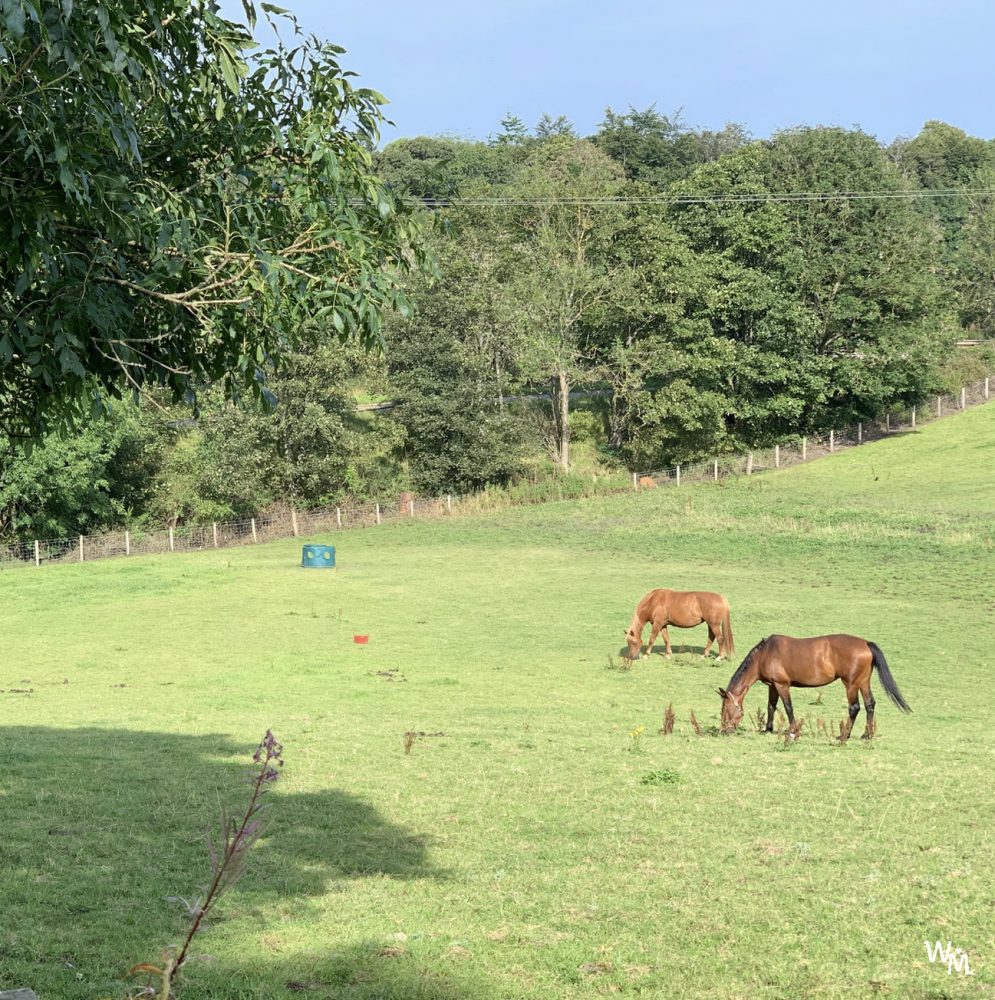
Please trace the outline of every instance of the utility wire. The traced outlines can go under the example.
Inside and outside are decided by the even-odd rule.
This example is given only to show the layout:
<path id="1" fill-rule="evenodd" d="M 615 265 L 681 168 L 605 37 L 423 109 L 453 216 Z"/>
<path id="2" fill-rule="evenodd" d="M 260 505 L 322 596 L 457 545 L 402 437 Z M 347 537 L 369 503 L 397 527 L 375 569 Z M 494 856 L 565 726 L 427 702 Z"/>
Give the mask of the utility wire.
<path id="1" fill-rule="evenodd" d="M 922 199 L 939 199 L 965 197 L 989 197 L 995 195 L 995 189 L 930 189 L 932 190 L 753 193 L 720 195 L 710 194 L 660 194 L 645 196 L 607 196 L 548 198 L 530 198 L 510 196 L 491 197 L 445 198 L 426 197 L 414 200 L 427 208 L 473 207 L 529 207 L 580 206 L 608 207 L 613 206 L 725 204 L 796 203 L 824 203 L 842 201 L 912 201 Z"/>

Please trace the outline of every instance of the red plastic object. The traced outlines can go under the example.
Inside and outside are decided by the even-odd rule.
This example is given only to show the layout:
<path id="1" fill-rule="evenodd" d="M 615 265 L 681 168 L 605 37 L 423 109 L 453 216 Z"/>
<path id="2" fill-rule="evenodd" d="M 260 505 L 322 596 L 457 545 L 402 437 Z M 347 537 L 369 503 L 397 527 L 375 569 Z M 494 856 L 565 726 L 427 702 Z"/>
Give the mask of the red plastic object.
<path id="1" fill-rule="evenodd" d="M 369 640 L 369 635 L 354 635 L 353 640 L 355 644 L 367 644 Z"/>

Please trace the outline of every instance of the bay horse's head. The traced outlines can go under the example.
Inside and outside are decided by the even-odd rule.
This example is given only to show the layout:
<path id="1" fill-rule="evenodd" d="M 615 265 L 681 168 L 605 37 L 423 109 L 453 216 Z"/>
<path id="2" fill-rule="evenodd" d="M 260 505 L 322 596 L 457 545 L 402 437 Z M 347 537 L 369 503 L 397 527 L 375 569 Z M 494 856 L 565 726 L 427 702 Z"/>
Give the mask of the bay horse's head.
<path id="1" fill-rule="evenodd" d="M 635 660 L 639 658 L 642 645 L 641 630 L 638 634 L 634 626 L 630 626 L 625 633 L 625 638 L 628 651 L 628 659 Z"/>
<path id="2" fill-rule="evenodd" d="M 736 730 L 744 715 L 741 699 L 724 689 L 719 688 L 718 693 L 722 699 L 721 722 L 721 728 L 723 732 L 730 733 Z"/>

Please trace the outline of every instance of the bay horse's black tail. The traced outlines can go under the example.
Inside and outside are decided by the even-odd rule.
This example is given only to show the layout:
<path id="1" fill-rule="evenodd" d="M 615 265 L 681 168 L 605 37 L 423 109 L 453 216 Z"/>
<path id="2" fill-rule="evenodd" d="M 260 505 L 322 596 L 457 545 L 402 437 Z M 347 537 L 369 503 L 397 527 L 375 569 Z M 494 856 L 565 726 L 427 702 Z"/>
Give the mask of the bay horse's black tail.
<path id="1" fill-rule="evenodd" d="M 896 706 L 906 713 L 911 713 L 911 709 L 902 696 L 891 673 L 882 651 L 874 642 L 868 641 L 867 644 L 872 654 L 872 666 L 877 669 L 882 684 L 886 693 Z"/>

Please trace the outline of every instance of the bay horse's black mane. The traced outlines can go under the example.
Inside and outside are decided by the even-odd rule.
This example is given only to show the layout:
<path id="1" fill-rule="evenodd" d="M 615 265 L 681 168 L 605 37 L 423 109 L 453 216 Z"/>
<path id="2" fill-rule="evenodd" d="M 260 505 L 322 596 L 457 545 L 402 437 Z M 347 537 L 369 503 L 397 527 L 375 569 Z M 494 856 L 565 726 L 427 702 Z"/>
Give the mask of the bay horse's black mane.
<path id="1" fill-rule="evenodd" d="M 752 663 L 754 656 L 767 644 L 769 636 L 762 639 L 750 650 L 729 682 L 729 688 L 733 688 L 737 681 L 742 679 Z"/>

